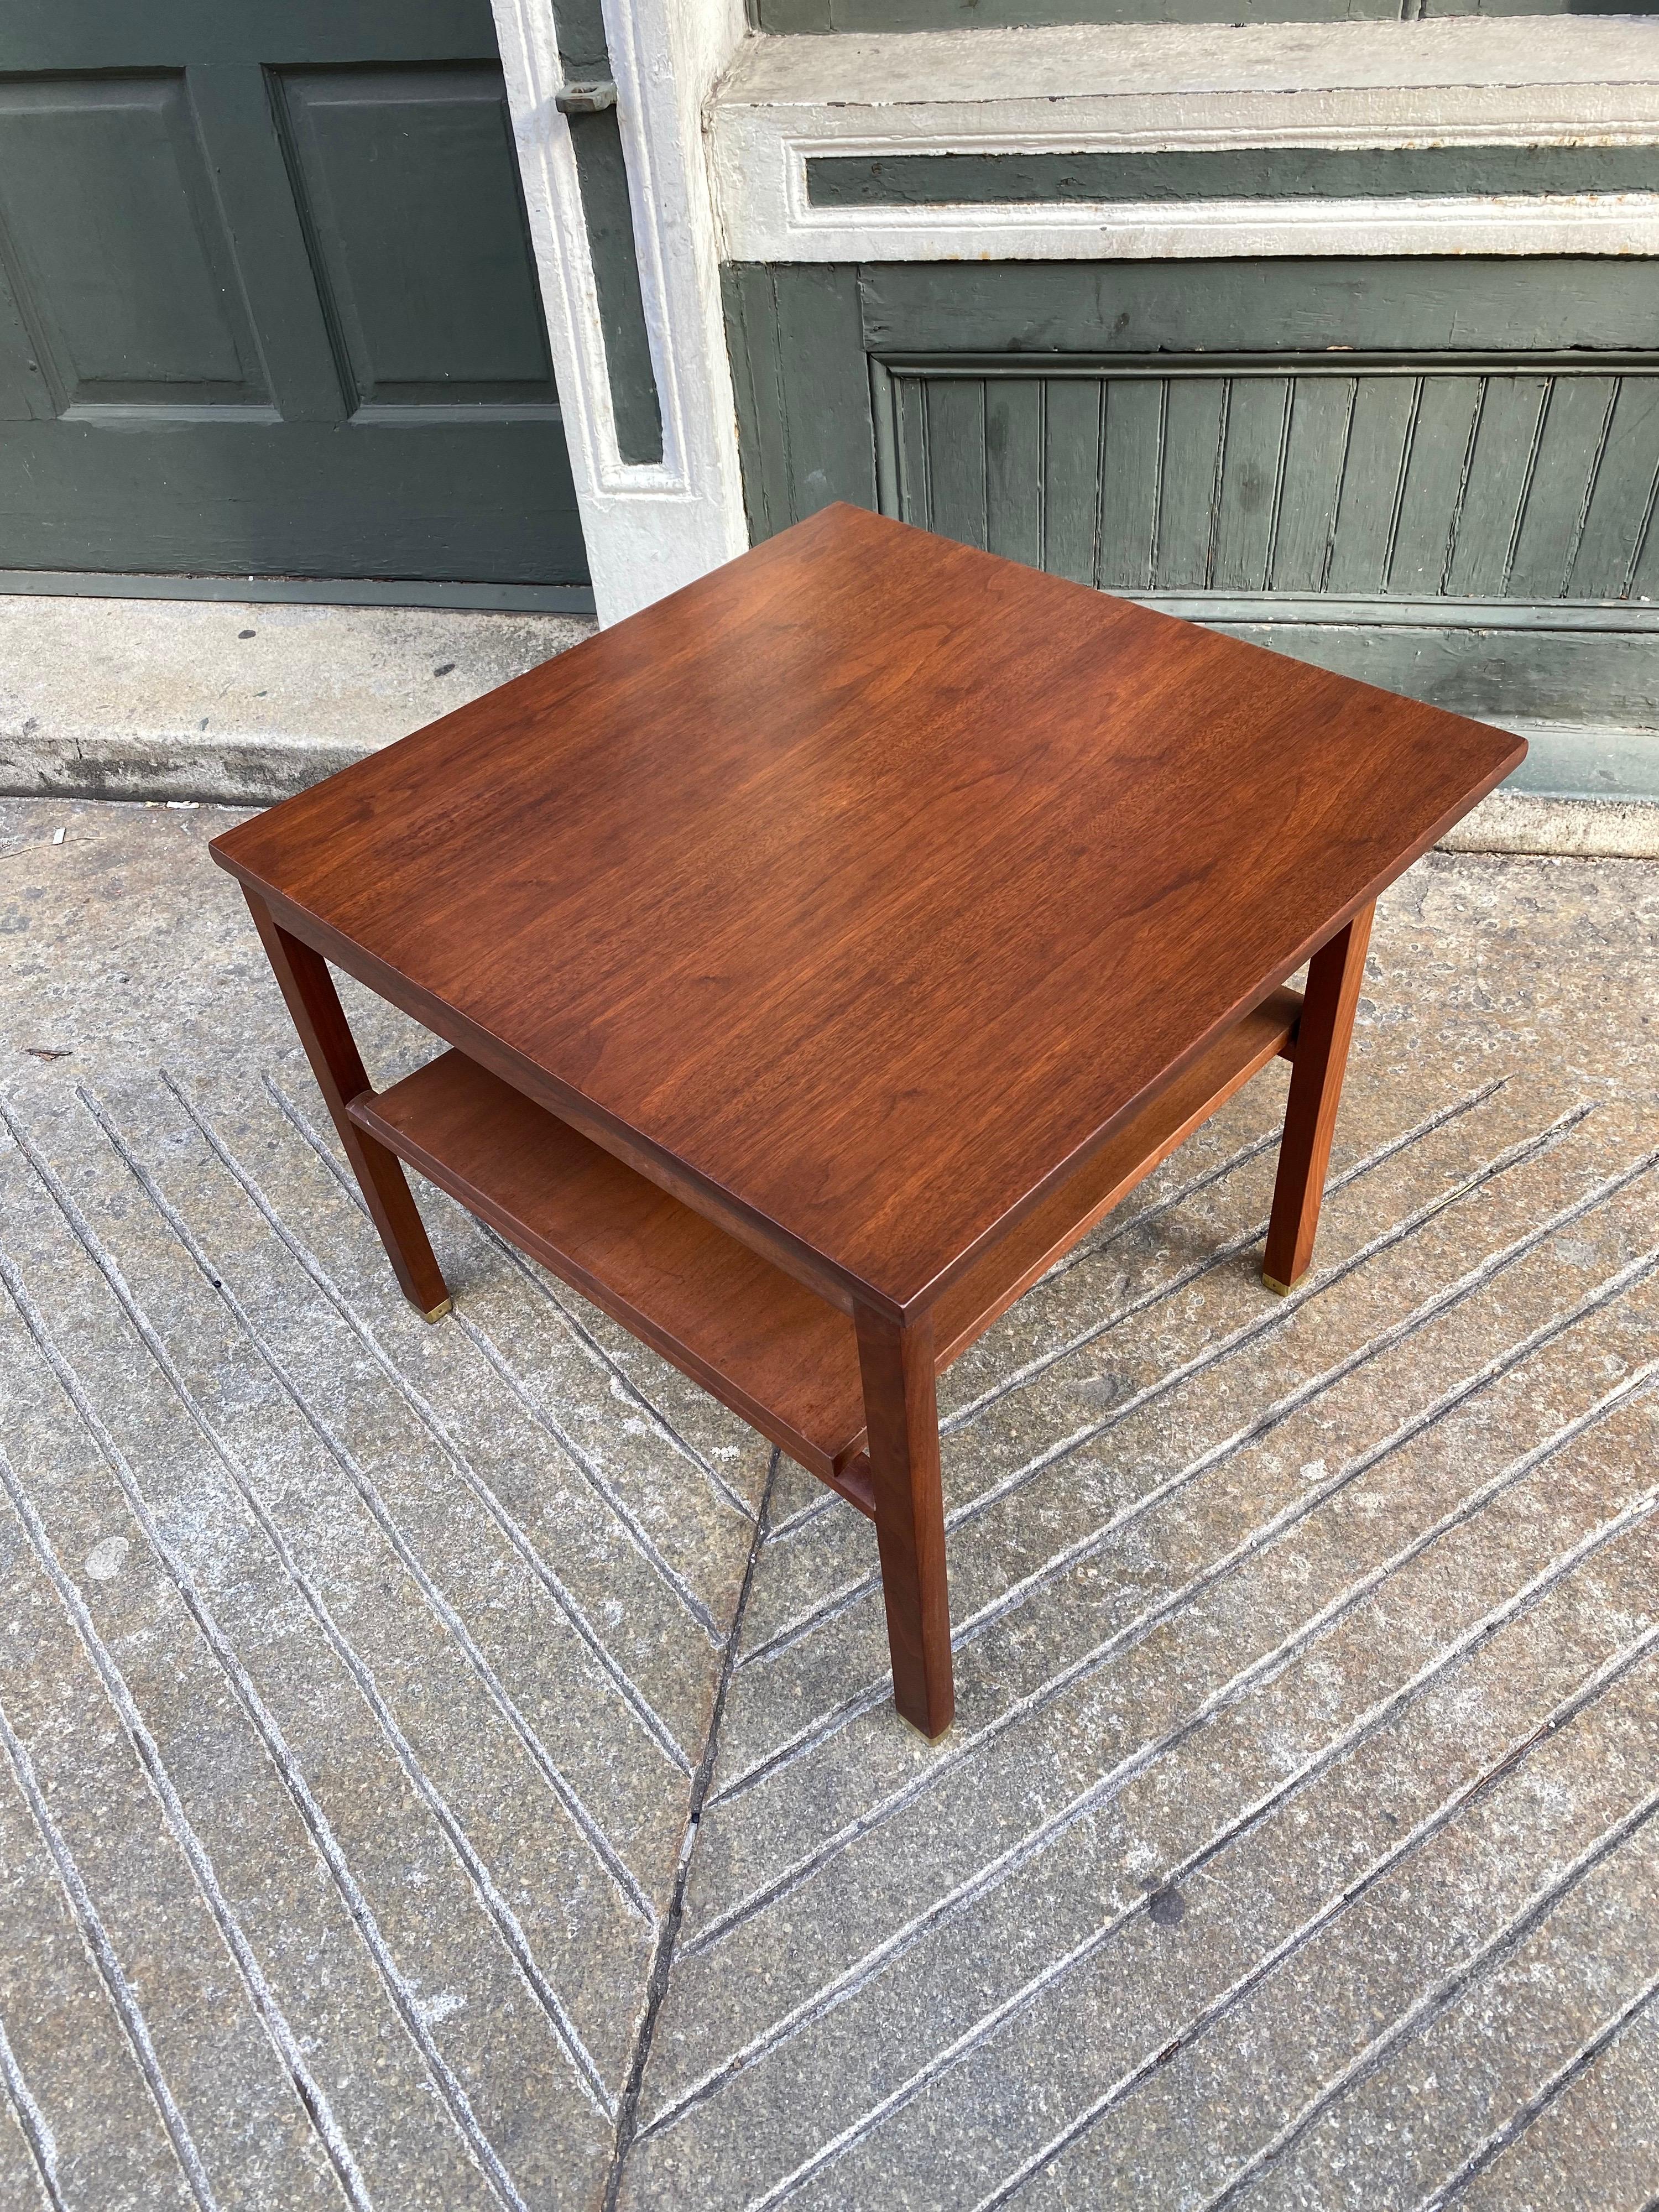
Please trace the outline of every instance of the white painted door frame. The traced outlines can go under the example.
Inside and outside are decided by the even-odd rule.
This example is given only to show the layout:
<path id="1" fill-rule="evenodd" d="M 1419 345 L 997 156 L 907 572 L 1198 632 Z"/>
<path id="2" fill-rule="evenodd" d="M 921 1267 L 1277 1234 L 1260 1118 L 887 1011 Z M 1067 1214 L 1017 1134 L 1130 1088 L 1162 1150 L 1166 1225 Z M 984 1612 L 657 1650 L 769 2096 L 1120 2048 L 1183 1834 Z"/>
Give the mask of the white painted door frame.
<path id="1" fill-rule="evenodd" d="M 702 132 L 708 93 L 745 35 L 743 0 L 602 0 L 630 193 L 641 292 L 664 428 L 660 463 L 629 464 L 619 451 L 589 245 L 568 124 L 553 104 L 562 81 L 550 0 L 492 0 L 530 225 L 599 617 L 608 624 L 691 581 L 746 548 L 733 397 L 722 324 L 714 213 Z"/>

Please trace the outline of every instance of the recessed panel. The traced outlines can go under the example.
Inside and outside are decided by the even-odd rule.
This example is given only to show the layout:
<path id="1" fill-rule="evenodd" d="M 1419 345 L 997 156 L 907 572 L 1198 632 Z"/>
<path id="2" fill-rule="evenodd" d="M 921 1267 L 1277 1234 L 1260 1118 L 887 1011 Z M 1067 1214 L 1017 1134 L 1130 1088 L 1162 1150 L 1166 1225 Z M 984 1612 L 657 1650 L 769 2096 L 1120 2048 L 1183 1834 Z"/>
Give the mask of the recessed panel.
<path id="1" fill-rule="evenodd" d="M 1450 198 L 1645 193 L 1659 189 L 1659 149 L 1650 146 L 1454 144 L 1417 147 L 1340 148 L 1274 143 L 1271 145 L 1188 150 L 812 155 L 805 163 L 808 204 L 816 207 L 917 207 L 963 204 L 1036 205 L 1074 204 L 1177 205 L 1202 200 L 1324 201 L 1384 198 Z"/>
<path id="2" fill-rule="evenodd" d="M 358 404 L 412 404 L 436 402 L 556 403 L 550 364 L 520 192 L 504 89 L 497 66 L 287 72 L 280 81 L 295 183 L 318 276 Z"/>
<path id="3" fill-rule="evenodd" d="M 0 231 L 21 312 L 58 405 L 161 405 L 257 401 L 264 398 L 231 255 L 197 140 L 183 76 L 161 74 L 0 80 Z"/>
<path id="4" fill-rule="evenodd" d="M 1623 597 L 1650 535 L 1659 425 L 1653 373 L 1516 374 L 1422 362 L 1415 373 L 1378 362 L 1340 373 L 1308 362 L 1156 374 L 1158 364 L 1080 363 L 1033 375 L 1029 358 L 887 364 L 878 402 L 889 413 L 880 444 L 893 459 L 881 501 L 902 518 L 1109 590 L 1553 599 Z"/>

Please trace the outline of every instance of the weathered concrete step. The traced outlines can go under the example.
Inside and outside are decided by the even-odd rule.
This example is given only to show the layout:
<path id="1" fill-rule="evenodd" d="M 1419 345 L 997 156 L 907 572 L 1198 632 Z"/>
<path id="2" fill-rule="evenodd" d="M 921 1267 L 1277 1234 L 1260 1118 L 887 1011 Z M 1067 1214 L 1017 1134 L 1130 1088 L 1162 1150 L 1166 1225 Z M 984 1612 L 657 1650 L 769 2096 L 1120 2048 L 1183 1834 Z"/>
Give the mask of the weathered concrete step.
<path id="1" fill-rule="evenodd" d="M 581 641 L 595 626 L 587 616 L 444 608 L 265 604 L 0 594 L 0 793 L 268 804 L 434 720 Z"/>

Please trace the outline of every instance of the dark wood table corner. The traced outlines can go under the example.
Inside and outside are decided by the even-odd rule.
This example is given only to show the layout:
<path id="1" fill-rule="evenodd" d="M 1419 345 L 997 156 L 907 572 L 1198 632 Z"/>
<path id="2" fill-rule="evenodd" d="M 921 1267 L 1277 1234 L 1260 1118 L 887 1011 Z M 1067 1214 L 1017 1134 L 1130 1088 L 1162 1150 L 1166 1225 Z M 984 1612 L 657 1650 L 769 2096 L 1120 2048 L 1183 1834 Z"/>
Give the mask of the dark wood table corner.
<path id="1" fill-rule="evenodd" d="M 876 1523 L 897 1711 L 932 1738 L 954 1713 L 936 1376 L 1200 1124 L 1275 1055 L 1292 1065 L 1262 1276 L 1283 1293 L 1310 1267 L 1376 896 L 1524 757 L 1520 738 L 839 505 L 471 705 L 222 835 L 213 854 L 238 879 L 398 1282 L 428 1321 L 450 1298 L 404 1171 L 413 1166 L 680 1367 Z M 331 962 L 426 1025 L 449 1049 L 382 1093 L 371 1087 L 329 970 Z"/>

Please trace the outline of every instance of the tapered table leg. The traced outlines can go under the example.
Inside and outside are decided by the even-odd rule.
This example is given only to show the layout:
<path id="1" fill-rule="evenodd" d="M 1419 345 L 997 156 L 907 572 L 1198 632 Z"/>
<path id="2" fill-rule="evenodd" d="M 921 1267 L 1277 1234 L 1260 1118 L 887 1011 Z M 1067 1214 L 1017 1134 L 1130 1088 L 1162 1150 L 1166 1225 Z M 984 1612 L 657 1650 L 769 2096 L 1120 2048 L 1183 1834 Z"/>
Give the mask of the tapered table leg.
<path id="1" fill-rule="evenodd" d="M 262 901 L 247 891 L 249 908 L 325 1101 L 401 1287 L 426 1320 L 437 1321 L 450 1310 L 450 1296 L 398 1157 L 349 1120 L 347 1103 L 370 1086 L 326 963 L 314 950 L 281 928 Z"/>
<path id="2" fill-rule="evenodd" d="M 1310 1264 L 1374 909 L 1368 906 L 1315 954 L 1310 964 L 1304 1006 L 1296 1035 L 1292 1074 L 1264 1261 L 1263 1280 L 1281 1295 L 1293 1286 Z"/>
<path id="3" fill-rule="evenodd" d="M 928 1317 L 908 1328 L 861 1309 L 855 1316 L 896 1705 L 899 1713 L 930 1739 L 948 1729 L 955 1711 L 932 1322 Z"/>

